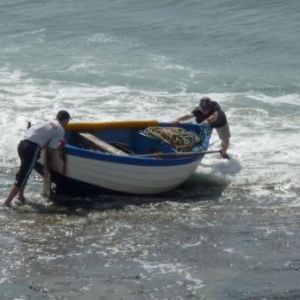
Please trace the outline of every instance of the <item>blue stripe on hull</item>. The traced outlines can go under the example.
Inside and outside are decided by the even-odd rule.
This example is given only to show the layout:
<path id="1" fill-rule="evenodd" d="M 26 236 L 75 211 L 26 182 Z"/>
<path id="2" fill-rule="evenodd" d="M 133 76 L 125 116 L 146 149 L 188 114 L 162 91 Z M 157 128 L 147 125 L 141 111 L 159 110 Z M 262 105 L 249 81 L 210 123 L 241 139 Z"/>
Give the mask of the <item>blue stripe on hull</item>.
<path id="1" fill-rule="evenodd" d="M 147 156 L 147 157 L 140 156 L 142 157 L 131 155 L 133 156 L 120 156 L 112 155 L 107 153 L 99 152 L 93 152 L 89 150 L 79 148 L 68 145 L 67 144 L 66 149 L 68 155 L 72 155 L 77 157 L 81 157 L 96 161 L 98 160 L 122 164 L 141 166 L 169 166 L 184 165 L 199 160 L 199 156 L 205 156 L 203 155 L 186 157 L 182 158 L 173 158 L 163 159 L 152 157 Z"/>
<path id="2" fill-rule="evenodd" d="M 63 176 L 57 173 L 52 172 L 52 181 L 55 186 L 53 190 L 54 195 L 60 196 L 83 197 L 89 197 L 93 198 L 102 195 L 131 195 L 128 193 L 122 192 L 108 189 L 97 186 Z"/>

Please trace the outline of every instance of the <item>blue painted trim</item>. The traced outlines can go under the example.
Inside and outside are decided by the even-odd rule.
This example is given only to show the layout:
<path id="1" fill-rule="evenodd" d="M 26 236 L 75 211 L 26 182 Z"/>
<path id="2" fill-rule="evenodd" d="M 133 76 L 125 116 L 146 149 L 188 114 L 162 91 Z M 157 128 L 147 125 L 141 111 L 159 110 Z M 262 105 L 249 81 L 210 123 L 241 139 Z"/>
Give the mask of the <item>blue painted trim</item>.
<path id="1" fill-rule="evenodd" d="M 97 161 L 111 162 L 113 163 L 130 165 L 145 166 L 168 166 L 183 165 L 188 164 L 194 162 L 198 160 L 205 155 L 202 154 L 189 157 L 177 158 L 163 158 L 143 157 L 139 157 L 134 155 L 122 156 L 111 154 L 93 151 L 79 148 L 68 145 L 67 144 L 66 149 L 67 154 L 92 160 Z"/>

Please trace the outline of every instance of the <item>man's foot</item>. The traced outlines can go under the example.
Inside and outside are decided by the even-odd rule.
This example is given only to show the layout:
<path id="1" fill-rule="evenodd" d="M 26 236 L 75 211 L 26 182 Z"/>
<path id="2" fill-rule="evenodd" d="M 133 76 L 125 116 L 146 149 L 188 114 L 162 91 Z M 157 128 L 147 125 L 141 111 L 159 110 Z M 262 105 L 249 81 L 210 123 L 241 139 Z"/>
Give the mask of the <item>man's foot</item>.
<path id="1" fill-rule="evenodd" d="M 223 159 L 230 159 L 229 155 L 227 153 L 223 154 L 222 149 L 220 149 L 220 155 L 221 155 Z"/>
<path id="2" fill-rule="evenodd" d="M 18 205 L 16 206 L 21 206 L 26 204 L 26 200 L 23 196 L 23 198 L 18 197 L 14 202 L 14 204 Z"/>
<path id="3" fill-rule="evenodd" d="M 17 197 L 16 199 L 20 202 L 24 204 L 26 203 L 26 198 L 24 197 Z"/>
<path id="4" fill-rule="evenodd" d="M 7 201 L 7 200 L 8 199 L 4 198 L 0 200 L 0 204 L 1 203 L 3 207 L 11 207 L 11 201 Z"/>

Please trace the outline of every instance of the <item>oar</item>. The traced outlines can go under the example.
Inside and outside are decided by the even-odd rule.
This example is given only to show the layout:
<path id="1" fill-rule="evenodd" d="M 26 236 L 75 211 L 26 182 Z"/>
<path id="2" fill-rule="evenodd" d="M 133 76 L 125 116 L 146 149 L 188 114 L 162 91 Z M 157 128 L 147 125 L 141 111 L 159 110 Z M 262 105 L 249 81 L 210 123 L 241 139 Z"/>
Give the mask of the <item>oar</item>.
<path id="1" fill-rule="evenodd" d="M 43 183 L 43 195 L 44 197 L 49 199 L 51 194 L 51 173 L 49 172 L 48 165 L 48 153 L 47 146 L 44 151 L 44 166 Z"/>
<path id="2" fill-rule="evenodd" d="M 215 151 L 209 151 L 193 152 L 189 152 L 171 153 L 154 153 L 143 155 L 138 155 L 141 156 L 145 156 L 159 158 L 179 158 L 184 157 L 197 156 L 207 154 L 219 153 L 221 151 L 217 150 L 213 150 Z"/>
<path id="3" fill-rule="evenodd" d="M 219 141 L 220 140 L 217 140 L 213 142 L 207 147 L 209 148 L 213 145 Z"/>
<path id="4" fill-rule="evenodd" d="M 66 175 L 67 165 L 67 155 L 65 146 L 62 146 L 60 149 L 60 156 L 63 162 L 62 174 L 65 176 Z"/>

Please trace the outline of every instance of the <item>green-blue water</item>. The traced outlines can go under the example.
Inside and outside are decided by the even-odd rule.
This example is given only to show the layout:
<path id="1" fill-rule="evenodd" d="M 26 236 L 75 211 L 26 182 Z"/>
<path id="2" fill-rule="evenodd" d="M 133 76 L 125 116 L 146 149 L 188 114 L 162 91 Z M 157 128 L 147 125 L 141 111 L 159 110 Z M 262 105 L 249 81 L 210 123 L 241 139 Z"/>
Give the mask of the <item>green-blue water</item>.
<path id="1" fill-rule="evenodd" d="M 19 163 L 16 148 L 29 120 L 52 117 L 60 107 L 68 109 L 75 121 L 98 121 L 122 119 L 154 119 L 169 121 L 190 111 L 204 94 L 219 102 L 227 114 L 231 129 L 230 161 L 222 161 L 218 155 L 206 156 L 194 177 L 181 187 L 165 196 L 143 198 L 135 197 L 117 198 L 104 196 L 71 206 L 47 204 L 40 194 L 42 189 L 41 179 L 34 173 L 27 187 L 26 196 L 33 204 L 17 210 L 0 209 L 0 292 L 2 299 L 144 299 L 275 300 L 300 298 L 299 279 L 299 174 L 299 77 L 300 4 L 296 1 L 211 1 L 154 1 L 2 0 L 0 4 L 0 148 L 0 189 L 3 198 L 7 195 Z M 219 149 L 218 137 L 214 132 L 212 149 Z"/>

